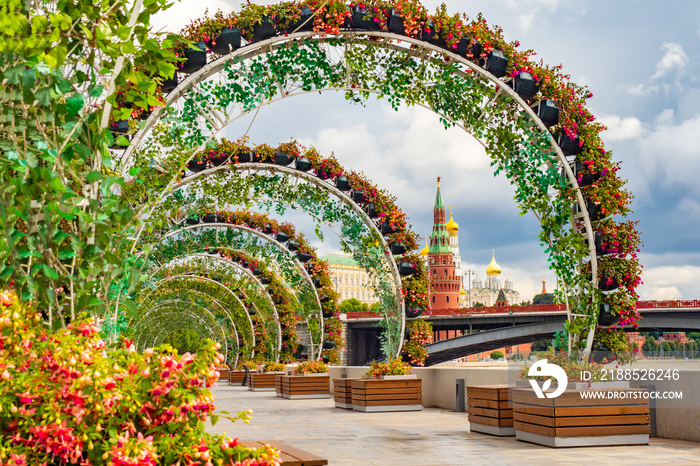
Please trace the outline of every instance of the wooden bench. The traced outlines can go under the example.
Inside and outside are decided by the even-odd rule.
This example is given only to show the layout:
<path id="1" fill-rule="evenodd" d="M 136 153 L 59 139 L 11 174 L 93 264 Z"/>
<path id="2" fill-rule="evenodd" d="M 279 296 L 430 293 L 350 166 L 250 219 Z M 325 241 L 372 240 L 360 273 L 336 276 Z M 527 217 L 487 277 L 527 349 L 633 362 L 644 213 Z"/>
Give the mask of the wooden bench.
<path id="1" fill-rule="evenodd" d="M 338 379 L 333 379 L 334 390 L 333 390 L 335 405 L 337 408 L 348 409 L 353 409 L 352 402 L 352 391 L 350 382 L 355 379 L 343 378 Z"/>
<path id="2" fill-rule="evenodd" d="M 515 436 L 512 404 L 509 400 L 509 385 L 487 385 L 485 386 L 468 386 L 466 392 L 467 392 L 468 418 L 470 425 L 470 431 L 484 433 L 499 436 Z"/>
<path id="3" fill-rule="evenodd" d="M 365 412 L 409 411 L 422 410 L 422 380 L 417 378 L 378 379 L 369 378 L 365 379 L 354 379 L 350 381 L 353 410 Z"/>
<path id="4" fill-rule="evenodd" d="M 556 398 L 538 398 L 532 389 L 520 389 L 512 388 L 514 426 L 518 440 L 554 447 L 648 444 L 650 430 L 649 399 L 644 397 L 645 390 L 626 388 L 567 390 Z M 583 398 L 581 392 L 619 392 L 621 399 Z"/>
<path id="5" fill-rule="evenodd" d="M 322 466 L 328 464 L 328 460 L 303 450 L 294 447 L 283 442 L 271 440 L 262 440 L 256 441 L 240 440 L 244 446 L 258 448 L 265 445 L 269 445 L 278 450 L 279 452 L 281 463 L 287 466 Z"/>

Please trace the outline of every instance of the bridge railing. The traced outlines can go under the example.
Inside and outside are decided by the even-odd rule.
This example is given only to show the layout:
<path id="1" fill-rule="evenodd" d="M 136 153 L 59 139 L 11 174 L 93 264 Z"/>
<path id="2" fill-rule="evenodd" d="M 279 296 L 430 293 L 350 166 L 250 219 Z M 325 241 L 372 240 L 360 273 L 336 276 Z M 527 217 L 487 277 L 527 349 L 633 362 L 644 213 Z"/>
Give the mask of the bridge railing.
<path id="1" fill-rule="evenodd" d="M 678 300 L 673 299 L 669 300 L 650 300 L 638 301 L 637 305 L 637 309 L 669 308 L 695 308 L 700 307 L 700 300 Z"/>

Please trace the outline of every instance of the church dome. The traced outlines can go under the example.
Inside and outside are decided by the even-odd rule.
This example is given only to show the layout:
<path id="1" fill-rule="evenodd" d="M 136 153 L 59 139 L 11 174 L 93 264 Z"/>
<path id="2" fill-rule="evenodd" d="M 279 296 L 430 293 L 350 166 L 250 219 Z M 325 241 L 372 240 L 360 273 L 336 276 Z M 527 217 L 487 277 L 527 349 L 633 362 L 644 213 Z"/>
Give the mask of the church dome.
<path id="1" fill-rule="evenodd" d="M 427 238 L 426 239 L 426 244 L 424 248 L 420 250 L 420 255 L 428 255 L 429 253 L 429 248 Z"/>
<path id="2" fill-rule="evenodd" d="M 460 295 L 466 295 L 466 291 L 463 289 L 461 290 L 460 291 Z"/>
<path id="3" fill-rule="evenodd" d="M 459 226 L 453 219 L 452 209 L 450 209 L 450 219 L 446 224 L 446 229 L 449 235 L 449 236 L 453 237 L 458 235 L 458 232 Z"/>
<path id="4" fill-rule="evenodd" d="M 513 282 L 509 275 L 508 276 L 505 282 L 507 284 L 513 284 Z"/>
<path id="5" fill-rule="evenodd" d="M 492 260 L 491 263 L 487 266 L 486 271 L 487 275 L 499 275 L 501 274 L 501 270 L 500 266 L 496 263 L 495 258 L 495 251 L 492 256 Z"/>
<path id="6" fill-rule="evenodd" d="M 481 280 L 477 277 L 473 280 L 472 281 L 472 287 L 480 288 L 482 285 L 482 284 Z"/>

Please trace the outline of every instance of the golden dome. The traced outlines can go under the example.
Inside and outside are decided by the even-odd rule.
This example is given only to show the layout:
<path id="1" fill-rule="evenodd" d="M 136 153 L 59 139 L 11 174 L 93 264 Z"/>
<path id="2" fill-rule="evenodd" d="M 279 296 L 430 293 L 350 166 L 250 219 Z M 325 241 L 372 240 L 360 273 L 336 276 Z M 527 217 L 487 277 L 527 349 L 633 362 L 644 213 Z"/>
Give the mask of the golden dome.
<path id="1" fill-rule="evenodd" d="M 429 253 L 429 249 L 427 237 L 426 238 L 426 244 L 424 248 L 420 250 L 420 255 L 428 255 Z"/>
<path id="2" fill-rule="evenodd" d="M 449 236 L 453 237 L 458 235 L 458 231 L 459 227 L 457 223 L 453 220 L 452 207 L 451 205 L 450 207 L 450 219 L 446 224 L 446 229 L 448 232 Z"/>
<path id="3" fill-rule="evenodd" d="M 460 295 L 466 295 L 466 291 L 463 289 L 461 290 L 460 291 Z"/>
<path id="4" fill-rule="evenodd" d="M 495 251 L 494 251 L 492 256 L 492 260 L 490 264 L 487 266 L 486 271 L 487 275 L 499 275 L 501 274 L 501 270 L 500 266 L 496 263 L 495 258 Z"/>

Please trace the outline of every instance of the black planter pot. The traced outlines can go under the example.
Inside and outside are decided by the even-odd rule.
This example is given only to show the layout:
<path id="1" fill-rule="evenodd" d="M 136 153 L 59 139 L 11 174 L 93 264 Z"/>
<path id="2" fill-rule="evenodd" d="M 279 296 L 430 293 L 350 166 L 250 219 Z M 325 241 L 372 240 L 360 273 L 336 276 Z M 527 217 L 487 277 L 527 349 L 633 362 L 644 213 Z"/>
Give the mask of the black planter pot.
<path id="1" fill-rule="evenodd" d="M 229 159 L 229 155 L 224 153 L 210 159 L 211 162 L 213 166 L 220 166 L 222 165 Z"/>
<path id="2" fill-rule="evenodd" d="M 357 204 L 362 204 L 366 203 L 366 198 L 365 193 L 363 190 L 357 189 L 353 189 L 352 194 L 352 200 Z"/>
<path id="3" fill-rule="evenodd" d="M 202 216 L 202 222 L 205 223 L 215 223 L 217 219 L 217 214 L 213 213 L 207 213 Z"/>
<path id="4" fill-rule="evenodd" d="M 248 308 L 248 313 L 251 317 L 252 316 L 256 315 L 256 310 L 253 308 Z"/>
<path id="5" fill-rule="evenodd" d="M 303 263 L 305 263 L 313 259 L 313 256 L 311 254 L 305 253 L 299 253 L 298 256 L 299 261 Z"/>
<path id="6" fill-rule="evenodd" d="M 314 22 L 312 18 L 313 14 L 312 10 L 308 7 L 302 7 L 300 10 L 300 19 L 283 30 L 284 34 L 289 34 L 294 32 L 307 31 L 311 31 L 313 28 Z"/>
<path id="7" fill-rule="evenodd" d="M 374 203 L 369 203 L 368 205 L 364 207 L 364 210 L 367 215 L 372 219 L 376 218 L 378 215 L 376 208 Z"/>
<path id="8" fill-rule="evenodd" d="M 322 312 L 323 317 L 324 319 L 328 319 L 333 317 L 333 313 L 334 312 L 323 309 Z"/>
<path id="9" fill-rule="evenodd" d="M 616 278 L 612 278 L 608 284 L 609 277 L 602 273 L 599 283 L 599 289 L 602 291 L 611 291 L 616 289 L 620 286 Z"/>
<path id="10" fill-rule="evenodd" d="M 275 157 L 275 164 L 278 165 L 283 166 L 287 166 L 291 164 L 294 159 L 294 157 L 276 150 Z"/>
<path id="11" fill-rule="evenodd" d="M 606 358 L 610 355 L 610 351 L 608 347 L 602 343 L 598 343 L 599 342 L 594 341 L 594 346 L 597 344 L 597 349 L 592 352 L 592 358 L 596 363 L 600 363 Z"/>
<path id="12" fill-rule="evenodd" d="M 321 356 L 322 361 L 326 364 L 328 364 L 330 360 L 328 356 L 324 355 Z"/>
<path id="13" fill-rule="evenodd" d="M 344 175 L 340 175 L 336 180 L 336 188 L 340 190 L 341 191 L 346 191 L 350 190 L 350 188 L 349 179 Z"/>
<path id="14" fill-rule="evenodd" d="M 489 55 L 486 60 L 485 64 L 484 69 L 493 75 L 498 78 L 505 76 L 507 72 L 507 68 L 509 61 L 503 52 L 499 50 L 493 50 Z"/>
<path id="15" fill-rule="evenodd" d="M 395 12 L 397 11 L 392 8 L 388 19 L 388 30 L 393 33 L 401 35 L 405 35 L 405 30 L 403 17 Z"/>
<path id="16" fill-rule="evenodd" d="M 312 166 L 310 160 L 306 157 L 299 157 L 301 158 L 297 158 L 295 168 L 300 171 L 306 172 L 310 170 Z"/>
<path id="17" fill-rule="evenodd" d="M 424 311 L 425 309 L 422 307 L 418 306 L 414 306 L 412 307 L 407 307 L 406 310 L 406 317 L 409 318 L 416 318 L 420 316 Z"/>
<path id="18" fill-rule="evenodd" d="M 601 174 L 597 173 L 594 174 L 589 172 L 582 162 L 578 161 L 574 161 L 571 165 L 572 165 L 572 169 L 577 179 L 578 185 L 581 187 L 589 186 L 600 178 Z"/>
<path id="19" fill-rule="evenodd" d="M 245 298 L 245 294 L 242 292 L 240 292 L 237 294 L 238 298 L 243 299 Z"/>
<path id="20" fill-rule="evenodd" d="M 325 295 L 321 295 L 319 298 L 321 302 L 322 303 L 326 303 L 330 302 L 330 297 L 329 297 Z"/>
<path id="21" fill-rule="evenodd" d="M 225 55 L 241 47 L 241 34 L 239 29 L 235 28 L 223 28 L 218 36 L 214 41 L 210 41 L 209 45 L 213 52 L 220 55 Z"/>
<path id="22" fill-rule="evenodd" d="M 207 165 L 206 161 L 198 161 L 194 159 L 188 162 L 187 166 L 188 170 L 195 173 L 200 172 L 206 169 Z"/>
<path id="23" fill-rule="evenodd" d="M 577 135 L 573 139 L 563 132 L 561 132 L 557 137 L 557 142 L 565 156 L 574 156 L 582 152 L 582 148 L 579 143 L 579 139 Z"/>
<path id="24" fill-rule="evenodd" d="M 274 36 L 276 35 L 275 25 L 272 19 L 268 16 L 263 16 L 261 24 L 255 24 L 253 27 L 253 36 L 251 40 L 252 43 L 258 42 Z"/>
<path id="25" fill-rule="evenodd" d="M 185 223 L 188 225 L 196 225 L 200 223 L 200 220 L 198 216 L 193 216 L 195 217 L 190 217 L 185 220 Z"/>
<path id="26" fill-rule="evenodd" d="M 328 180 L 332 178 L 332 176 L 330 172 L 327 172 L 322 170 L 318 170 L 316 173 L 317 177 L 322 180 Z"/>
<path id="27" fill-rule="evenodd" d="M 206 65 L 207 61 L 206 54 L 206 46 L 204 42 L 199 42 L 195 44 L 196 48 L 187 49 L 184 53 L 185 61 L 181 62 L 179 71 L 188 74 L 194 73 Z"/>
<path id="28" fill-rule="evenodd" d="M 616 325 L 619 321 L 619 318 L 613 314 L 610 305 L 606 303 L 601 303 L 599 309 L 599 315 L 598 320 L 598 324 L 604 327 L 608 327 L 612 325 Z"/>
<path id="29" fill-rule="evenodd" d="M 328 350 L 334 349 L 336 346 L 335 342 L 327 340 L 326 339 L 323 343 L 323 349 Z"/>
<path id="30" fill-rule="evenodd" d="M 482 45 L 477 41 L 465 36 L 461 38 L 459 42 L 456 50 L 457 54 L 473 61 L 480 61 L 480 57 L 482 52 Z"/>
<path id="31" fill-rule="evenodd" d="M 512 87 L 519 96 L 524 99 L 529 99 L 533 97 L 537 94 L 538 90 L 538 85 L 535 79 L 530 72 L 520 71 L 516 76 L 511 83 Z"/>
<path id="32" fill-rule="evenodd" d="M 411 363 L 411 359 L 407 352 L 400 352 L 401 360 L 403 363 L 409 364 Z"/>
<path id="33" fill-rule="evenodd" d="M 118 121 L 111 125 L 110 127 L 110 131 L 114 134 L 124 134 L 128 133 L 129 129 L 129 125 L 127 120 L 118 120 Z"/>
<path id="34" fill-rule="evenodd" d="M 219 252 L 217 248 L 208 248 L 206 251 L 207 253 L 211 255 L 215 255 Z"/>
<path id="35" fill-rule="evenodd" d="M 421 39 L 433 45 L 443 48 L 447 48 L 447 45 L 445 41 L 442 37 L 439 30 L 438 32 L 431 19 L 427 21 L 426 27 L 422 31 Z"/>
<path id="36" fill-rule="evenodd" d="M 269 285 L 271 282 L 271 281 L 268 277 L 264 277 L 264 276 L 260 278 L 260 280 L 261 284 L 265 285 Z"/>
<path id="37" fill-rule="evenodd" d="M 600 205 L 596 204 L 591 200 L 587 198 L 586 203 L 586 207 L 588 211 L 588 215 L 591 221 L 597 221 L 607 216 L 608 215 L 601 212 Z"/>
<path id="38" fill-rule="evenodd" d="M 596 256 L 603 256 L 611 254 L 612 251 L 605 249 L 603 244 L 608 242 L 606 235 L 598 232 L 595 232 L 594 236 L 595 238 Z"/>
<path id="39" fill-rule="evenodd" d="M 351 24 L 353 28 L 357 29 L 374 31 L 375 30 L 380 30 L 381 28 L 380 23 L 376 22 L 374 18 L 366 15 L 371 14 L 369 8 L 357 5 L 352 8 Z"/>
<path id="40" fill-rule="evenodd" d="M 402 243 L 393 243 L 390 248 L 392 254 L 395 255 L 400 255 L 405 253 L 406 252 L 406 248 L 404 244 Z"/>
<path id="41" fill-rule="evenodd" d="M 285 233 L 281 231 L 275 235 L 275 239 L 280 243 L 284 243 L 288 241 L 289 240 L 289 236 Z"/>
<path id="42" fill-rule="evenodd" d="M 300 244 L 298 241 L 294 240 L 290 240 L 287 244 L 287 246 L 288 250 L 292 251 L 296 251 L 299 249 L 300 245 Z"/>
<path id="43" fill-rule="evenodd" d="M 175 89 L 178 84 L 177 71 L 176 69 L 172 78 L 163 78 L 162 84 L 161 87 L 161 91 L 165 93 L 168 93 Z"/>
<path id="44" fill-rule="evenodd" d="M 258 276 L 262 274 L 262 271 L 258 268 L 257 267 L 252 269 L 252 273 L 254 276 Z"/>
<path id="45" fill-rule="evenodd" d="M 264 226 L 263 231 L 265 234 L 269 235 L 273 233 L 273 229 L 271 224 L 270 223 L 266 223 Z"/>
<path id="46" fill-rule="evenodd" d="M 536 105 L 532 107 L 533 110 L 547 128 L 557 124 L 559 120 L 559 109 L 557 104 L 554 100 L 550 99 L 546 99 L 539 101 Z"/>
<path id="47" fill-rule="evenodd" d="M 406 261 L 401 261 L 398 267 L 400 276 L 405 276 L 412 275 L 416 271 L 414 266 Z"/>
<path id="48" fill-rule="evenodd" d="M 246 260 L 241 260 L 243 261 L 240 261 L 241 266 L 245 268 L 247 268 L 249 264 L 250 263 Z"/>
<path id="49" fill-rule="evenodd" d="M 321 280 L 319 277 L 315 277 L 313 280 L 313 284 L 316 289 L 321 288 L 322 284 L 321 285 Z"/>
<path id="50" fill-rule="evenodd" d="M 249 152 L 243 152 L 238 154 L 238 162 L 241 163 L 255 163 L 259 161 L 259 157 L 255 154 L 253 154 Z"/>
<path id="51" fill-rule="evenodd" d="M 380 231 L 382 235 L 387 235 L 395 233 L 399 230 L 385 221 L 380 224 Z"/>

